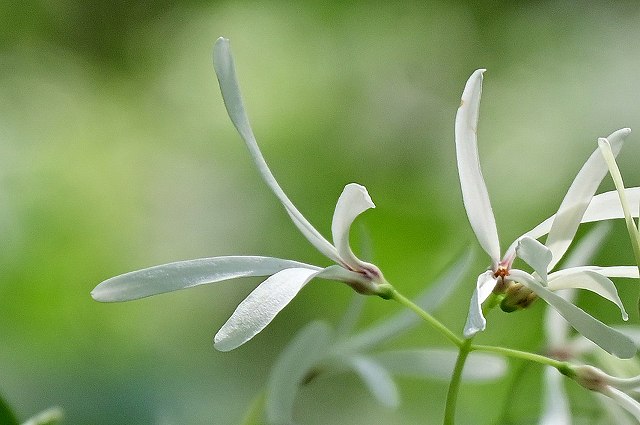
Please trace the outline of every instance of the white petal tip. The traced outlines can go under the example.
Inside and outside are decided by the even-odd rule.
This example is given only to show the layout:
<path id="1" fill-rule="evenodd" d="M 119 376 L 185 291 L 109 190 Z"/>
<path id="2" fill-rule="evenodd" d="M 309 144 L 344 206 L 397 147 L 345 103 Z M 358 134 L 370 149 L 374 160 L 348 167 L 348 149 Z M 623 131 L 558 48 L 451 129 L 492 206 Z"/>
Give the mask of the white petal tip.
<path id="1" fill-rule="evenodd" d="M 363 202 L 369 206 L 369 208 L 375 208 L 375 205 L 372 200 L 365 186 L 363 186 L 357 183 L 350 183 L 345 186 L 344 191 L 349 191 L 358 192 L 361 194 Z"/>
<path id="2" fill-rule="evenodd" d="M 623 128 L 617 131 L 624 133 L 626 135 L 630 134 L 633 131 L 629 128 Z"/>
<path id="3" fill-rule="evenodd" d="M 478 333 L 484 330 L 486 326 L 481 326 L 483 327 L 473 327 L 465 328 L 463 332 L 464 338 L 468 339 L 474 336 Z"/>
<path id="4" fill-rule="evenodd" d="M 468 339 L 475 336 L 481 330 L 477 329 L 472 329 L 474 330 L 465 330 L 463 333 L 465 339 Z"/>
<path id="5" fill-rule="evenodd" d="M 214 338 L 214 348 L 219 351 L 223 352 L 227 352 L 231 351 L 239 346 L 240 345 L 230 344 L 228 339 L 219 336 L 219 334 L 215 334 L 217 335 Z"/>

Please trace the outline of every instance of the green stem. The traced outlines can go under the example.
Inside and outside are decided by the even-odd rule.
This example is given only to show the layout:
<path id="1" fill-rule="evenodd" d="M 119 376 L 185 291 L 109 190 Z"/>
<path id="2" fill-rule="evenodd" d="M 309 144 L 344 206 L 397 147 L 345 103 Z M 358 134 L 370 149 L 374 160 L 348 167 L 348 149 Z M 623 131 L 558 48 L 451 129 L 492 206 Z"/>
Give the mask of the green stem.
<path id="1" fill-rule="evenodd" d="M 264 420 L 263 416 L 265 409 L 266 395 L 266 391 L 261 391 L 254 399 L 248 409 L 240 423 L 240 425 L 260 425 L 264 424 Z"/>
<path id="2" fill-rule="evenodd" d="M 562 373 L 565 373 L 569 367 L 569 363 L 556 360 L 555 359 L 538 354 L 503 347 L 484 345 L 470 345 L 470 351 L 476 351 L 489 352 L 498 354 L 509 357 L 516 358 L 549 366 L 556 368 Z"/>
<path id="3" fill-rule="evenodd" d="M 414 312 L 442 334 L 454 344 L 458 347 L 460 347 L 464 344 L 464 340 L 459 337 L 438 320 L 412 301 L 400 293 L 393 287 L 388 293 L 388 297 L 401 304 Z"/>
<path id="4" fill-rule="evenodd" d="M 462 345 L 459 346 L 459 352 L 449 385 L 446 402 L 443 425 L 454 425 L 455 421 L 455 413 L 462 374 L 466 360 L 471 351 L 473 336 L 471 338 L 464 340 Z"/>

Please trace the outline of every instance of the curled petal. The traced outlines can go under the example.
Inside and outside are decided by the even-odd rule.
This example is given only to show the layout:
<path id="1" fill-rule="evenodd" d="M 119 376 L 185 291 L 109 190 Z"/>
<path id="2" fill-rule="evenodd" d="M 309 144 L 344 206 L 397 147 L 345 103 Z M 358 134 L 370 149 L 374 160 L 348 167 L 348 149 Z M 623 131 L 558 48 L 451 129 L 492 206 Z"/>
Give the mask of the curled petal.
<path id="1" fill-rule="evenodd" d="M 517 255 L 534 269 L 542 279 L 543 283 L 547 281 L 547 273 L 548 267 L 552 259 L 552 252 L 545 245 L 534 239 L 526 236 L 521 238 L 518 244 L 517 251 Z"/>
<path id="2" fill-rule="evenodd" d="M 455 120 L 455 138 L 457 162 L 464 205 L 472 228 L 480 244 L 490 257 L 495 268 L 500 260 L 500 251 L 498 235 L 494 216 L 485 182 L 480 167 L 477 146 L 477 129 L 480 99 L 482 88 L 482 77 L 485 70 L 480 68 L 472 74 L 466 84 Z"/>
<path id="3" fill-rule="evenodd" d="M 351 225 L 357 216 L 369 209 L 375 207 L 365 187 L 355 183 L 351 183 L 346 185 L 337 202 L 332 221 L 332 233 L 334 245 L 337 250 L 339 257 L 350 267 L 356 270 L 360 270 L 364 264 L 362 261 L 355 257 L 350 247 L 349 240 L 349 233 Z"/>
<path id="4" fill-rule="evenodd" d="M 213 55 L 214 66 L 227 112 L 230 118 L 249 150 L 253 160 L 265 182 L 284 206 L 292 221 L 310 243 L 326 256 L 334 261 L 338 261 L 338 256 L 335 249 L 308 221 L 293 204 L 281 188 L 269 168 L 257 144 L 244 107 L 235 70 L 235 66 L 231 51 L 229 40 L 221 37 L 215 42 Z"/>
<path id="5" fill-rule="evenodd" d="M 495 286 L 497 281 L 491 270 L 490 270 L 478 276 L 475 292 L 474 292 L 470 303 L 470 307 L 466 323 L 463 331 L 465 338 L 469 338 L 479 332 L 484 330 L 486 326 L 486 320 L 483 315 L 482 310 L 482 304 L 491 293 Z"/>
<path id="6" fill-rule="evenodd" d="M 588 314 L 576 306 L 568 302 L 558 295 L 541 285 L 534 277 L 527 273 L 513 268 L 510 272 L 510 278 L 523 284 L 558 311 L 578 332 L 595 343 L 603 349 L 611 354 L 623 359 L 633 357 L 637 350 L 633 341 L 628 337 L 601 322 Z"/>
<path id="7" fill-rule="evenodd" d="M 234 349 L 248 341 L 265 328 L 276 316 L 319 271 L 304 268 L 289 268 L 275 274 L 263 282 L 242 301 L 231 316 L 214 337 L 214 347 L 221 351 L 229 351 Z"/>
<path id="8" fill-rule="evenodd" d="M 553 291 L 572 288 L 589 290 L 603 297 L 617 305 L 620 309 L 624 320 L 628 320 L 628 315 L 620 298 L 613 282 L 606 277 L 593 271 L 578 271 L 574 273 L 568 273 L 569 269 L 559 277 L 554 274 L 550 277 L 547 287 Z"/>
<path id="9" fill-rule="evenodd" d="M 553 253 L 553 259 L 550 265 L 551 268 L 562 258 L 571 243 L 584 214 L 592 198 L 608 171 L 607 165 L 599 149 L 596 149 L 585 163 L 577 175 L 564 198 L 557 212 L 549 233 L 546 244 Z M 614 155 L 618 154 L 623 144 L 624 139 L 630 134 L 631 130 L 627 128 L 616 131 L 607 137 L 611 145 Z"/>
<path id="10" fill-rule="evenodd" d="M 268 276 L 288 268 L 304 268 L 316 272 L 322 270 L 318 267 L 294 261 L 270 257 L 250 256 L 225 256 L 219 257 L 197 259 L 170 263 L 143 269 L 116 276 L 101 283 L 90 293 L 96 301 L 107 302 L 115 302 L 132 300 L 200 285 L 218 282 L 236 278 L 256 276 Z"/>

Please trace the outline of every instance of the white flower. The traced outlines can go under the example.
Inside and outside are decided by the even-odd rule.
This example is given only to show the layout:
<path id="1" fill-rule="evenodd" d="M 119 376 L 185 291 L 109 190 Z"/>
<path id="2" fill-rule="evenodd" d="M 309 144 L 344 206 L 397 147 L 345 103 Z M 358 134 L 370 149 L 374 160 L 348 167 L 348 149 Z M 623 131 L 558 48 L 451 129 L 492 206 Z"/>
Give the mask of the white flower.
<path id="1" fill-rule="evenodd" d="M 472 74 L 465 87 L 455 123 L 455 137 L 458 167 L 464 205 L 472 228 L 481 246 L 491 259 L 491 269 L 478 277 L 464 333 L 467 338 L 485 329 L 486 321 L 482 313 L 482 304 L 492 292 L 506 293 L 514 303 L 511 307 L 525 307 L 536 297 L 542 298 L 556 309 L 579 332 L 609 352 L 621 357 L 632 357 L 636 351 L 635 346 L 629 338 L 612 329 L 554 293 L 558 289 L 575 288 L 588 289 L 617 304 L 626 320 L 627 315 L 612 282 L 608 278 L 622 273 L 624 277 L 637 277 L 637 271 L 630 268 L 610 268 L 592 267 L 572 268 L 549 273 L 566 252 L 581 222 L 592 221 L 594 216 L 603 215 L 601 219 L 612 218 L 622 212 L 606 204 L 598 210 L 598 204 L 591 201 L 601 181 L 607 173 L 607 167 L 599 151 L 594 152 L 581 169 L 568 191 L 555 216 L 516 240 L 501 258 L 497 229 L 488 193 L 480 167 L 477 148 L 477 124 L 484 69 L 479 69 Z M 630 129 L 621 129 L 607 137 L 615 153 L 619 152 L 625 137 L 630 133 Z M 535 270 L 533 274 L 511 267 L 517 255 Z M 544 245 L 535 239 L 549 233 Z"/>
<path id="2" fill-rule="evenodd" d="M 325 268 L 285 259 L 254 256 L 233 256 L 208 258 L 176 262 L 127 273 L 102 282 L 92 292 L 93 298 L 99 301 L 110 302 L 131 300 L 199 285 L 250 276 L 270 276 L 242 301 L 214 338 L 215 347 L 222 351 L 229 351 L 245 343 L 267 326 L 310 280 L 317 277 L 345 282 L 361 294 L 386 296 L 388 285 L 377 266 L 356 258 L 349 245 L 349 230 L 356 217 L 368 209 L 375 207 L 365 187 L 354 183 L 346 185 L 337 202 L 332 222 L 333 245 L 327 241 L 306 219 L 293 204 L 280 187 L 268 167 L 257 145 L 242 102 L 228 40 L 219 38 L 214 46 L 214 65 L 227 111 L 231 119 L 247 146 L 264 180 L 280 201 L 296 226 L 311 244 L 336 264 Z"/>

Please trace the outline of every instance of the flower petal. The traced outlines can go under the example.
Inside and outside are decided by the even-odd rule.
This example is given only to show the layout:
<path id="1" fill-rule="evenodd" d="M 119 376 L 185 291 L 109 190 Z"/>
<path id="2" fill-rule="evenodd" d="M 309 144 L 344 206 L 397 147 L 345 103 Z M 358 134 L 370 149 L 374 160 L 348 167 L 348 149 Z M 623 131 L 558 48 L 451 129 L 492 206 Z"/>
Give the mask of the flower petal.
<path id="1" fill-rule="evenodd" d="M 554 272 L 550 277 L 547 288 L 552 291 L 572 288 L 579 289 L 585 289 L 594 292 L 612 302 L 616 304 L 620 309 L 624 320 L 628 320 L 628 316 L 623 304 L 619 296 L 616 288 L 612 281 L 606 277 L 593 271 L 588 270 L 584 271 L 577 271 L 574 273 L 568 273 L 572 269 L 567 269 L 559 278 Z"/>
<path id="2" fill-rule="evenodd" d="M 237 278 L 255 276 L 268 276 L 288 268 L 304 268 L 316 272 L 322 270 L 318 267 L 290 260 L 269 257 L 251 256 L 224 256 L 175 262 L 143 269 L 116 276 L 101 283 L 90 293 L 96 301 L 107 302 L 115 302 L 132 300 L 200 285 Z"/>
<path id="3" fill-rule="evenodd" d="M 483 315 L 482 310 L 482 304 L 492 292 L 497 281 L 491 270 L 490 270 L 478 276 L 476 287 L 470 303 L 470 308 L 463 332 L 465 338 L 469 338 L 479 332 L 484 330 L 486 326 L 486 320 Z"/>
<path id="4" fill-rule="evenodd" d="M 354 355 L 346 358 L 349 364 L 352 368 L 361 378 L 374 397 L 382 404 L 389 407 L 394 407 L 398 406 L 400 399 L 397 387 L 391 376 L 384 366 L 369 357 L 358 355 Z"/>
<path id="5" fill-rule="evenodd" d="M 636 279 L 640 277 L 637 266 L 579 266 L 560 270 L 553 272 L 553 276 L 561 276 L 565 274 L 571 274 L 577 271 L 592 271 L 606 277 L 625 278 L 629 278 Z"/>
<path id="6" fill-rule="evenodd" d="M 428 348 L 426 349 L 411 349 L 387 351 L 376 353 L 374 357 L 379 362 L 390 372 L 394 375 L 415 378 L 450 380 L 457 358 L 457 350 L 440 348 Z M 503 376 L 507 370 L 507 364 L 503 357 L 486 353 L 472 352 L 467 359 L 463 371 L 463 380 L 468 381 L 480 382 L 497 379 Z"/>
<path id="7" fill-rule="evenodd" d="M 532 267 L 538 274 L 541 278 L 543 282 L 547 282 L 547 272 L 549 264 L 552 260 L 552 253 L 550 249 L 535 239 L 525 236 L 519 240 L 517 249 L 516 249 L 518 257 L 520 258 Z"/>
<path id="8" fill-rule="evenodd" d="M 480 168 L 477 145 L 477 130 L 479 107 L 482 88 L 482 76 L 485 70 L 480 68 L 472 74 L 466 84 L 455 120 L 455 137 L 457 162 L 464 205 L 472 228 L 480 244 L 492 260 L 494 268 L 500 260 L 500 250 L 497 229 L 486 185 Z"/>
<path id="9" fill-rule="evenodd" d="M 601 392 L 612 399 L 620 406 L 636 418 L 636 420 L 640 421 L 640 403 L 632 397 L 625 393 L 613 387 L 608 386 Z"/>
<path id="10" fill-rule="evenodd" d="M 544 386 L 543 415 L 538 425 L 572 425 L 571 413 L 566 392 L 564 388 L 563 382 L 565 378 L 554 368 L 546 366 L 544 376 Z"/>
<path id="11" fill-rule="evenodd" d="M 553 253 L 553 259 L 550 265 L 551 269 L 561 259 L 570 245 L 585 212 L 601 182 L 608 172 L 608 167 L 599 149 L 596 149 L 585 163 L 574 179 L 557 212 L 549 233 L 546 244 Z M 630 134 L 631 130 L 627 128 L 616 131 L 608 136 L 614 155 L 618 154 L 623 144 L 624 139 Z"/>
<path id="12" fill-rule="evenodd" d="M 221 351 L 229 351 L 234 349 L 248 341 L 265 328 L 276 316 L 319 271 L 303 268 L 289 268 L 275 274 L 263 282 L 242 301 L 228 320 L 217 333 L 214 339 L 214 347 Z"/>
<path id="13" fill-rule="evenodd" d="M 230 118 L 249 150 L 253 160 L 263 179 L 283 205 L 295 225 L 313 246 L 330 259 L 338 262 L 338 256 L 335 249 L 307 220 L 292 203 L 277 182 L 269 168 L 257 144 L 244 107 L 235 70 L 235 65 L 231 52 L 229 40 L 221 37 L 215 43 L 213 54 L 214 67 L 219 83 L 225 106 Z"/>
<path id="14" fill-rule="evenodd" d="M 623 408 L 612 399 L 604 395 L 599 393 L 595 393 L 599 402 L 600 402 L 601 406 L 606 412 L 609 420 L 607 423 L 619 425 L 637 425 L 638 423 L 629 416 Z"/>
<path id="15" fill-rule="evenodd" d="M 566 350 L 568 343 L 569 326 L 567 322 L 555 309 L 548 305 L 545 311 L 543 324 L 547 343 L 547 347 L 549 351 L 562 350 Z M 556 293 L 568 302 L 572 304 L 578 291 L 575 290 L 567 290 Z"/>
<path id="16" fill-rule="evenodd" d="M 581 220 L 582 223 L 624 218 L 624 214 L 622 209 L 617 191 L 610 191 L 601 194 L 595 195 L 589 204 Z M 631 210 L 631 215 L 638 218 L 640 207 L 640 187 L 625 188 L 625 193 L 630 204 Z M 556 215 L 553 215 L 520 237 L 527 236 L 537 239 L 549 233 Z M 509 248 L 507 252 L 514 251 L 518 241 L 517 239 Z"/>
<path id="17" fill-rule="evenodd" d="M 349 266 L 355 270 L 360 270 L 364 263 L 355 256 L 350 248 L 349 239 L 349 233 L 351 225 L 357 216 L 369 209 L 375 207 L 365 187 L 355 183 L 351 183 L 346 185 L 337 202 L 332 221 L 332 233 L 334 245 L 337 250 L 339 257 Z"/>
<path id="18" fill-rule="evenodd" d="M 324 357 L 331 342 L 332 332 L 331 328 L 325 322 L 312 322 L 297 334 L 281 353 L 272 369 L 268 380 L 266 400 L 266 413 L 269 423 L 280 424 L 286 424 L 293 423 L 293 412 L 296 396 L 301 384 L 309 374 L 313 372 L 312 368 Z"/>
<path id="19" fill-rule="evenodd" d="M 533 291 L 537 295 L 553 307 L 581 334 L 595 343 L 606 351 L 620 358 L 630 358 L 634 356 L 637 350 L 632 340 L 628 337 L 606 325 L 543 286 L 534 278 L 530 274 L 513 268 L 510 272 L 510 278 L 523 284 Z"/>

